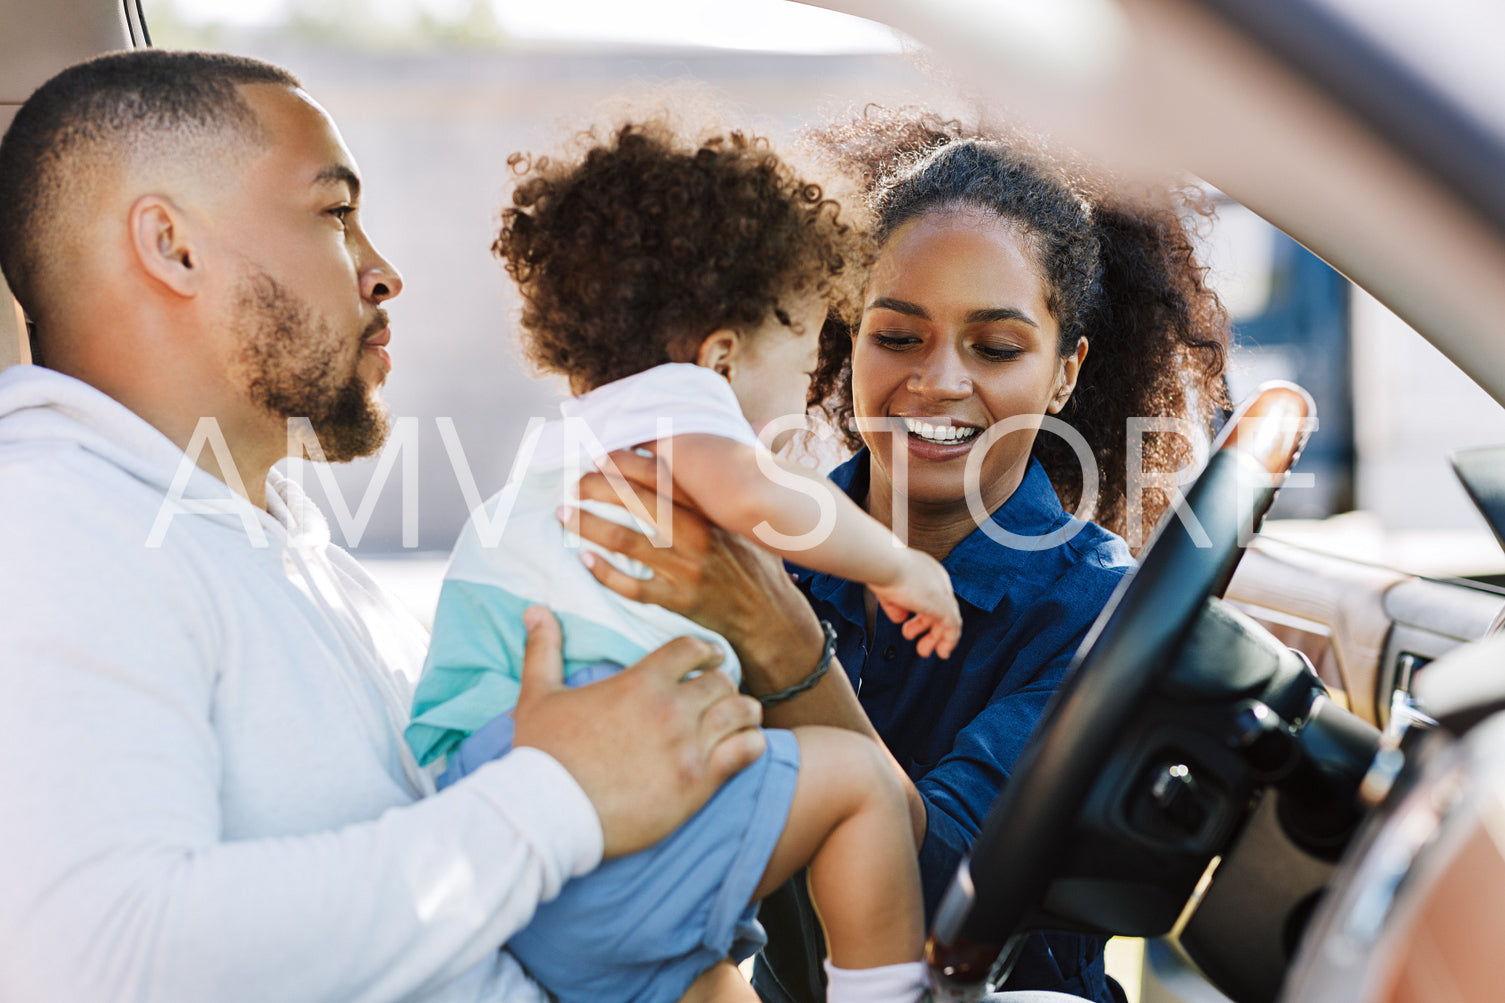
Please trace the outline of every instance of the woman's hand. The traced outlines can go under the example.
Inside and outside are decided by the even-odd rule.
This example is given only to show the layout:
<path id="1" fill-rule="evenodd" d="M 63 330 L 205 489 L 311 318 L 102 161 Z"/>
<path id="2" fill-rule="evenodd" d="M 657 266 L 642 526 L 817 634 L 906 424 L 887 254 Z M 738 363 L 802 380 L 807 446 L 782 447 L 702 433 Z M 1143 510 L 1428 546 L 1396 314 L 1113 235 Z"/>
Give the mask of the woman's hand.
<path id="1" fill-rule="evenodd" d="M 626 598 L 660 605 L 724 636 L 732 645 L 742 663 L 745 689 L 756 695 L 776 693 L 802 681 L 818 664 L 824 644 L 824 630 L 776 556 L 710 523 L 682 497 L 675 499 L 668 527 L 659 527 L 659 547 L 641 533 L 579 509 L 564 509 L 565 526 L 600 547 L 640 561 L 653 572 L 654 578 L 637 580 L 598 558 L 587 563 L 597 580 Z M 769 728 L 827 724 L 865 734 L 887 750 L 862 708 L 845 672 L 835 667 L 810 691 L 764 708 L 764 724 Z M 598 473 L 585 476 L 580 483 L 580 498 L 621 504 L 612 480 L 633 491 L 647 512 L 657 513 L 657 485 L 671 483 L 656 457 L 621 451 L 609 457 L 624 480 Z M 906 793 L 916 846 L 923 841 L 928 820 L 923 799 L 890 753 L 889 760 Z"/>
<path id="2" fill-rule="evenodd" d="M 660 526 L 654 541 L 634 530 L 576 508 L 563 509 L 564 526 L 592 543 L 640 562 L 654 572 L 651 579 L 637 579 L 586 552 L 587 564 L 596 579 L 627 599 L 655 604 L 680 614 L 725 637 L 737 652 L 750 693 L 774 692 L 799 681 L 819 657 L 824 635 L 815 616 L 777 558 L 748 541 L 710 524 L 682 497 L 675 499 L 668 526 Z M 616 504 L 623 502 L 612 482 L 634 492 L 648 513 L 656 513 L 660 468 L 658 458 L 624 450 L 609 457 L 624 480 L 598 473 L 589 474 L 580 481 L 580 498 Z M 670 484 L 666 473 L 661 483 Z"/>

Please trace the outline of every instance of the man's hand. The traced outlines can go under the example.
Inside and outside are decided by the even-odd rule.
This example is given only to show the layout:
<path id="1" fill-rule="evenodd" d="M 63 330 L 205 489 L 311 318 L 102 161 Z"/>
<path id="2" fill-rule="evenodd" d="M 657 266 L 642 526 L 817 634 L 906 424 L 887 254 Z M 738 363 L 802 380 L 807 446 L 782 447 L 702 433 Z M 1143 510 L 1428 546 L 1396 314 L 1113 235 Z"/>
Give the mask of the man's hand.
<path id="1" fill-rule="evenodd" d="M 555 757 L 575 778 L 597 810 L 602 825 L 606 858 L 620 856 L 645 848 L 663 838 L 699 809 L 725 780 L 755 760 L 765 748 L 758 702 L 738 695 L 729 678 L 716 669 L 721 654 L 713 646 L 687 636 L 673 640 L 614 677 L 579 689 L 564 688 L 559 624 L 544 607 L 532 607 L 524 614 L 529 633 L 522 672 L 522 688 L 515 711 L 515 746 L 533 746 Z M 689 681 L 683 678 L 696 669 L 701 673 Z"/>

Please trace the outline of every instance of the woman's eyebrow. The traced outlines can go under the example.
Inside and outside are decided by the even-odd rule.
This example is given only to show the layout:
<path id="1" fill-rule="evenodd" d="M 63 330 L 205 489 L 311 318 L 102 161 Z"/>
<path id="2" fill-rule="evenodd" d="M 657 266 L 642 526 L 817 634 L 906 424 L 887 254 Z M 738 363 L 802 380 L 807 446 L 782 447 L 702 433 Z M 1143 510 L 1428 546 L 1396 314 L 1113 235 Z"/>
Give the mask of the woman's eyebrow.
<path id="1" fill-rule="evenodd" d="M 886 297 L 879 297 L 867 305 L 864 312 L 876 309 L 885 309 L 890 311 L 923 319 L 929 319 L 929 313 L 921 306 L 912 302 Z"/>
<path id="2" fill-rule="evenodd" d="M 1033 327 L 1039 326 L 1030 316 L 1019 310 L 1012 308 L 1001 307 L 975 310 L 968 313 L 965 320 L 969 323 L 989 323 L 1007 321 L 1018 321 Z"/>
<path id="3" fill-rule="evenodd" d="M 1029 315 L 1015 308 L 1005 307 L 975 309 L 965 315 L 966 323 L 991 323 L 1009 321 L 1018 321 L 1037 329 L 1039 325 Z M 867 305 L 864 312 L 876 309 L 884 309 L 901 314 L 929 320 L 930 316 L 927 310 L 919 304 L 889 297 L 879 297 Z"/>

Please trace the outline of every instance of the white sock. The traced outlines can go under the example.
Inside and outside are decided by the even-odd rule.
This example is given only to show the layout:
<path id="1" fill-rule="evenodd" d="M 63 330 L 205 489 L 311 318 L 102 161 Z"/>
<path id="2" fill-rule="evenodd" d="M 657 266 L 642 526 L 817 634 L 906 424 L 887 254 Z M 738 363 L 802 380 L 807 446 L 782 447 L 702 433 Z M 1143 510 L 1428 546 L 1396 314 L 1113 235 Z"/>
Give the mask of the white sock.
<path id="1" fill-rule="evenodd" d="M 844 969 L 833 966 L 828 958 L 824 963 L 827 979 L 827 1003 L 917 1003 L 929 987 L 928 967 L 923 961 L 919 961 L 862 969 Z"/>

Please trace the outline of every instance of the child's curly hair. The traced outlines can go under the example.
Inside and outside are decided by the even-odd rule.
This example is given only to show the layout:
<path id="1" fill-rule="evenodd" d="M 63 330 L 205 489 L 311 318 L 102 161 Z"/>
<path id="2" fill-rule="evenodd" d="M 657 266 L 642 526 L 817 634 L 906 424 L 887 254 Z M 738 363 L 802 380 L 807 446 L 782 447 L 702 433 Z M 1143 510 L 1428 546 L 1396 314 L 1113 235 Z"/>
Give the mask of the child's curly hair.
<path id="1" fill-rule="evenodd" d="M 868 255 L 864 228 L 847 224 L 838 203 L 779 159 L 766 139 L 737 130 L 686 141 L 663 120 L 619 124 L 605 142 L 594 142 L 580 158 L 562 163 L 515 153 L 507 161 L 519 179 L 493 247 L 523 295 L 524 352 L 540 368 L 567 376 L 577 394 L 666 362 L 692 362 L 703 338 L 721 328 L 752 331 L 772 315 L 789 326 L 789 298 L 818 293 L 843 312 L 856 297 Z M 588 131 L 579 138 L 593 142 L 597 133 Z"/>

